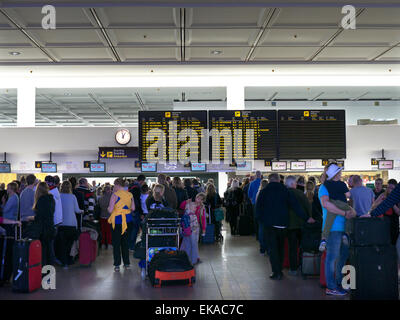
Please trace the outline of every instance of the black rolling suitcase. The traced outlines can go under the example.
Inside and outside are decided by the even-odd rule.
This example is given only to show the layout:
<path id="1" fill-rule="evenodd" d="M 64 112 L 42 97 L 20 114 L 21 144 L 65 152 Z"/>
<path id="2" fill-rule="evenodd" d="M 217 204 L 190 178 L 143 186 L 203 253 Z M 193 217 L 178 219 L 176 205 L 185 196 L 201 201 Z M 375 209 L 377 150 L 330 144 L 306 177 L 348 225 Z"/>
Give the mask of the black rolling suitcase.
<path id="1" fill-rule="evenodd" d="M 366 246 L 385 246 L 391 244 L 390 229 L 390 221 L 387 217 L 383 218 L 371 217 L 373 218 L 357 218 L 353 219 L 353 223 L 352 230 L 350 238 L 351 242 L 351 246 L 355 247 Z"/>
<path id="2" fill-rule="evenodd" d="M 13 253 L 14 237 L 0 236 L 0 260 L 1 258 L 0 264 L 1 262 L 0 269 L 0 287 L 4 285 L 6 283 L 10 281 L 13 270 L 13 260 L 12 262 Z"/>
<path id="3" fill-rule="evenodd" d="M 300 245 L 302 249 L 303 252 L 316 253 L 320 252 L 319 251 L 319 246 L 321 239 L 321 235 L 322 223 L 321 221 L 317 221 L 314 223 L 305 223 L 301 231 L 301 241 Z"/>
<path id="4" fill-rule="evenodd" d="M 248 236 L 253 234 L 254 230 L 253 219 L 252 215 L 246 215 L 245 213 L 244 206 L 242 203 L 239 208 L 239 213 L 237 225 L 238 234 L 241 236 Z"/>
<path id="5" fill-rule="evenodd" d="M 399 296 L 398 285 L 398 274 L 397 253 L 395 247 L 391 245 L 387 246 L 378 246 L 356 247 L 351 248 L 350 255 L 350 262 L 353 267 L 354 265 L 356 276 L 356 289 L 352 290 L 351 295 L 351 299 L 358 300 L 398 300 Z"/>

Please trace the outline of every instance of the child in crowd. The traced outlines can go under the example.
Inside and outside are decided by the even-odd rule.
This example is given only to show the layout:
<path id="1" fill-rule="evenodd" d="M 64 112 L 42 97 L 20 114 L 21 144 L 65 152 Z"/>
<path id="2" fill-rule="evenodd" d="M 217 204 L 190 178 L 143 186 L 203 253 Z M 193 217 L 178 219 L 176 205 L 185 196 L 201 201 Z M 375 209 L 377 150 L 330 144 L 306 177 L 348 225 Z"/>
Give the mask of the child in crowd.
<path id="1" fill-rule="evenodd" d="M 350 198 L 350 192 L 346 184 L 342 181 L 340 179 L 343 168 L 341 168 L 334 164 L 331 164 L 326 172 L 327 178 L 323 185 L 327 188 L 329 195 L 329 201 L 337 207 L 338 209 L 346 211 L 350 211 L 354 210 L 347 204 L 347 199 Z M 318 250 L 322 252 L 325 251 L 327 242 L 326 241 L 336 218 L 337 214 L 328 211 L 327 214 L 322 232 L 320 245 Z M 350 231 L 351 224 L 347 220 L 346 224 L 346 228 L 345 237 L 348 242 L 348 235 Z M 333 179 L 336 177 L 335 181 Z"/>
<path id="2" fill-rule="evenodd" d="M 206 199 L 205 193 L 200 193 L 196 195 L 194 203 L 191 199 L 185 201 L 185 215 L 189 216 L 191 232 L 187 233 L 186 236 L 184 235 L 182 243 L 180 249 L 186 251 L 193 265 L 200 262 L 198 251 L 198 245 L 200 232 L 201 230 L 203 237 L 205 234 L 206 221 L 205 212 L 204 202 Z"/>

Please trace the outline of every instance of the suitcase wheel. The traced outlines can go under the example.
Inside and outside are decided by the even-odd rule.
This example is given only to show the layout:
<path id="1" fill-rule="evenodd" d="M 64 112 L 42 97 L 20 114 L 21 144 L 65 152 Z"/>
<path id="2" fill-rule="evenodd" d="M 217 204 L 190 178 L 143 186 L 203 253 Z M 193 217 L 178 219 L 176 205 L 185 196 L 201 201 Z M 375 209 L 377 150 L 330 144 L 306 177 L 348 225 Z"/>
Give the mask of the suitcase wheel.
<path id="1" fill-rule="evenodd" d="M 196 282 L 196 278 L 194 277 L 193 276 L 190 280 L 190 285 L 194 284 Z"/>

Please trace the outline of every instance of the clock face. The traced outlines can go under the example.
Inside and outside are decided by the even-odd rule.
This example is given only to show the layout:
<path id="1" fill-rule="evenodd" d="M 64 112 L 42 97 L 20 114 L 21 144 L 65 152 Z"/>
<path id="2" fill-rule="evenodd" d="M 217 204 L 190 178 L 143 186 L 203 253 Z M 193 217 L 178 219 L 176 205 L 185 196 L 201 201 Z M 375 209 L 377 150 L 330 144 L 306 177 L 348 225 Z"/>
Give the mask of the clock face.
<path id="1" fill-rule="evenodd" d="M 129 143 L 131 139 L 131 135 L 129 130 L 125 129 L 121 129 L 117 131 L 116 135 L 116 139 L 117 143 L 122 144 L 120 145 L 125 145 Z"/>

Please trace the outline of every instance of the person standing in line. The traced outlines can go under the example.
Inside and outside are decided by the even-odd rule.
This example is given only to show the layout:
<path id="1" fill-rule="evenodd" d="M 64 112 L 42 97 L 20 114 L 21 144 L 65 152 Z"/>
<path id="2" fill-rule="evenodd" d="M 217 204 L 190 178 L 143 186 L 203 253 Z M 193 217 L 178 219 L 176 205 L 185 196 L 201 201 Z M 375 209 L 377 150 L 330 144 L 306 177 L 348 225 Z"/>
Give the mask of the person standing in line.
<path id="1" fill-rule="evenodd" d="M 297 184 L 296 187 L 297 189 L 303 191 L 301 192 L 305 192 L 305 177 L 303 176 L 299 176 L 297 180 Z"/>
<path id="2" fill-rule="evenodd" d="M 296 199 L 288 190 L 284 185 L 280 183 L 280 178 L 278 174 L 274 173 L 269 175 L 268 179 L 269 183 L 263 190 L 261 190 L 256 202 L 256 218 L 262 222 L 267 242 L 270 249 L 270 261 L 272 268 L 272 273 L 269 277 L 273 280 L 281 280 L 283 276 L 282 270 L 283 266 L 284 248 L 284 241 L 287 227 L 289 223 L 289 208 L 293 209 L 297 215 L 305 221 L 312 222 L 305 212 L 304 212 Z"/>
<path id="3" fill-rule="evenodd" d="M 45 181 L 49 187 L 49 191 L 53 196 L 55 203 L 54 220 L 55 234 L 55 238 L 57 235 L 57 231 L 59 226 L 61 225 L 63 217 L 62 208 L 62 204 L 59 190 L 57 188 L 54 177 L 49 175 L 45 177 Z M 63 263 L 56 258 L 55 249 L 55 244 L 54 240 L 55 239 L 51 240 L 50 250 L 51 254 L 50 260 L 53 261 L 52 265 L 55 262 L 60 265 Z"/>
<path id="4" fill-rule="evenodd" d="M 130 183 L 128 191 L 132 193 L 135 206 L 135 211 L 133 215 L 132 229 L 129 240 L 129 249 L 134 250 L 137 238 L 138 233 L 140 228 L 143 217 L 143 208 L 141 204 L 141 188 L 145 183 L 146 179 L 144 175 L 139 175 L 137 179 Z"/>
<path id="5" fill-rule="evenodd" d="M 186 251 L 193 265 L 201 262 L 199 256 L 198 247 L 199 237 L 201 231 L 202 236 L 205 236 L 205 227 L 206 223 L 205 214 L 205 209 L 204 204 L 206 197 L 204 193 L 197 194 L 194 203 L 189 198 L 185 203 L 185 215 L 189 215 L 191 232 L 190 236 L 185 236 L 180 247 L 180 250 Z"/>
<path id="6" fill-rule="evenodd" d="M 12 182 L 7 185 L 7 198 L 5 194 L 2 199 L 1 198 L 2 203 L 1 207 L 3 212 L 3 218 L 5 218 L 9 220 L 14 220 L 14 221 L 18 220 L 19 201 L 19 197 L 17 193 L 18 189 L 18 185 L 16 183 Z M 10 225 L 6 225 L 5 228 L 7 236 L 14 236 L 15 232 L 14 228 Z"/>
<path id="7" fill-rule="evenodd" d="M 27 230 L 29 224 L 28 219 L 29 221 L 29 217 L 34 216 L 35 212 L 34 213 L 33 208 L 35 193 L 34 188 L 36 179 L 35 175 L 32 174 L 27 176 L 26 181 L 27 185 L 22 192 L 20 196 L 20 210 L 22 225 L 22 234 L 24 235 Z"/>
<path id="8" fill-rule="evenodd" d="M 172 181 L 172 187 L 176 194 L 177 202 L 177 208 L 179 209 L 181 205 L 184 201 L 188 199 L 188 196 L 186 191 L 183 186 L 182 181 L 179 177 L 174 177 Z"/>
<path id="9" fill-rule="evenodd" d="M 65 270 L 67 269 L 69 264 L 72 264 L 70 254 L 73 243 L 78 237 L 77 230 L 77 223 L 76 214 L 81 214 L 83 211 L 79 207 L 76 197 L 72 193 L 72 184 L 68 181 L 64 181 L 60 187 L 61 191 L 60 195 L 62 206 L 62 211 L 63 217 L 62 222 L 58 229 L 57 236 L 57 241 L 59 245 L 60 250 L 59 254 L 60 254 L 59 258 Z"/>
<path id="10" fill-rule="evenodd" d="M 40 182 L 36 188 L 35 197 L 33 208 L 35 215 L 29 218 L 33 223 L 31 228 L 29 228 L 28 236 L 33 239 L 37 239 L 41 241 L 42 249 L 42 265 L 54 265 L 54 251 L 53 247 L 56 234 L 54 223 L 54 215 L 56 204 L 53 195 L 49 191 L 49 185 L 45 182 Z"/>
<path id="11" fill-rule="evenodd" d="M 350 204 L 356 212 L 358 217 L 367 214 L 370 210 L 374 201 L 375 196 L 373 190 L 364 186 L 361 177 L 358 175 L 353 175 L 351 185 L 352 183 L 352 188 L 350 191 Z"/>
<path id="12" fill-rule="evenodd" d="M 255 179 L 251 182 L 250 183 L 248 191 L 248 196 L 250 200 L 253 207 L 254 225 L 255 226 L 256 240 L 258 240 L 264 238 L 263 232 L 263 228 L 259 225 L 257 220 L 256 217 L 256 209 L 255 211 L 256 198 L 260 185 L 262 178 L 262 176 L 261 171 L 256 171 Z M 260 254 L 265 254 L 265 251 L 260 250 Z"/>
<path id="13" fill-rule="evenodd" d="M 172 188 L 171 189 L 166 181 L 166 176 L 163 174 L 159 174 L 158 177 L 158 184 L 160 184 L 164 186 L 164 196 L 170 207 L 171 208 L 176 209 L 177 207 L 177 198 L 175 192 Z"/>
<path id="14" fill-rule="evenodd" d="M 301 240 L 301 231 L 304 224 L 304 220 L 297 216 L 294 209 L 290 206 L 288 206 L 289 214 L 289 221 L 288 225 L 287 230 L 289 261 L 290 268 L 288 274 L 292 276 L 297 275 L 297 271 L 299 262 L 297 258 L 298 256 L 298 248 L 300 244 Z M 308 199 L 302 190 L 298 188 L 298 185 L 296 185 L 296 178 L 293 176 L 287 176 L 285 182 L 287 188 L 290 194 L 295 197 L 302 209 L 307 215 L 309 217 L 308 222 L 313 223 L 316 221 L 312 218 L 311 205 Z"/>
<path id="15" fill-rule="evenodd" d="M 184 188 L 187 193 L 188 197 L 188 199 L 192 199 L 190 200 L 195 201 L 195 198 L 197 194 L 197 192 L 192 186 L 192 180 L 188 178 L 185 178 L 184 181 Z"/>
<path id="16" fill-rule="evenodd" d="M 222 221 L 216 221 L 215 212 L 216 208 L 221 208 L 222 204 L 222 201 L 219 195 L 216 191 L 215 185 L 211 183 L 207 185 L 206 194 L 206 199 L 205 203 L 207 207 L 208 207 L 210 211 L 209 214 L 211 214 L 211 223 L 215 225 L 215 233 L 216 241 L 220 241 L 222 237 L 221 231 L 222 225 Z"/>
<path id="17" fill-rule="evenodd" d="M 395 204 L 384 213 L 384 217 L 390 221 L 391 244 L 396 245 L 399 234 L 399 224 L 400 206 L 400 202 Z M 389 197 L 398 184 L 395 179 L 390 179 L 388 182 L 387 188 L 385 192 L 379 196 L 377 200 L 372 204 L 372 209 L 374 209 L 380 205 L 385 199 Z"/>
<path id="18" fill-rule="evenodd" d="M 313 182 L 309 180 L 306 184 L 305 190 L 305 194 L 307 198 L 310 203 L 311 204 L 312 204 L 314 200 L 314 196 L 315 186 L 314 182 Z"/>
<path id="19" fill-rule="evenodd" d="M 241 188 L 239 186 L 239 182 L 236 178 L 232 181 L 231 188 L 228 190 L 227 195 L 226 204 L 227 214 L 228 218 L 229 216 L 229 220 L 231 231 L 231 235 L 237 235 L 237 227 L 240 208 L 243 201 L 243 192 Z"/>
<path id="20" fill-rule="evenodd" d="M 108 221 L 112 226 L 112 241 L 114 261 L 114 272 L 120 272 L 121 254 L 125 269 L 130 269 L 129 250 L 129 237 L 132 226 L 133 218 L 131 212 L 135 212 L 135 203 L 133 200 L 133 195 L 129 192 L 125 190 L 125 181 L 121 178 L 114 180 L 114 192 L 111 196 L 108 211 L 110 214 Z"/>
<path id="21" fill-rule="evenodd" d="M 373 191 L 374 191 L 375 197 L 375 201 L 381 194 L 385 193 L 385 189 L 383 187 L 383 179 L 381 178 L 377 178 L 375 181 L 375 187 Z"/>
<path id="22" fill-rule="evenodd" d="M 110 214 L 108 211 L 108 208 L 112 194 L 111 187 L 109 184 L 104 187 L 104 191 L 102 195 L 99 200 L 100 212 L 100 223 L 102 236 L 101 241 L 101 245 L 105 245 L 105 249 L 108 249 L 108 245 L 111 245 L 112 241 L 111 231 L 111 227 L 108 221 Z"/>

